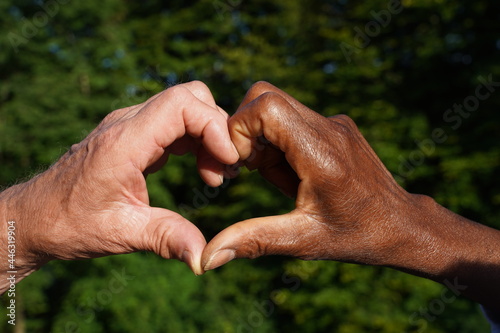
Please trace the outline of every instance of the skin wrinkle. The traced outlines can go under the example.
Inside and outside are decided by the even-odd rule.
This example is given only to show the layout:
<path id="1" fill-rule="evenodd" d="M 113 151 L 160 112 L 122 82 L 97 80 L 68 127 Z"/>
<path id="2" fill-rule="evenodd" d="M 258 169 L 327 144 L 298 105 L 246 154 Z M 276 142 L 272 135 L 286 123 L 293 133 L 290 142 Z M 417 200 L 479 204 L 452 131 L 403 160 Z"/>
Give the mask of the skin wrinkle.
<path id="1" fill-rule="evenodd" d="M 158 223 L 155 228 L 151 234 L 156 237 L 149 243 L 158 246 L 157 248 L 153 248 L 154 252 L 161 254 L 162 257 L 167 258 L 172 258 L 169 247 L 167 245 L 170 238 L 172 229 L 167 227 L 165 231 L 165 225 Z M 177 220 L 174 224 L 178 224 Z"/>
<path id="2" fill-rule="evenodd" d="M 392 176 L 388 170 L 379 163 L 378 157 L 368 143 L 357 129 L 355 124 L 351 119 L 344 115 L 338 115 L 332 117 L 328 119 L 334 122 L 342 124 L 348 128 L 348 131 L 346 132 L 346 136 L 352 136 L 355 138 L 354 143 L 358 147 L 354 150 L 358 152 L 360 151 L 364 153 L 371 161 L 375 167 L 385 175 L 385 179 L 391 182 L 395 182 Z"/>
<path id="3" fill-rule="evenodd" d="M 201 118 L 205 120 L 201 122 L 199 116 L 193 117 L 192 109 L 200 106 L 186 104 L 186 100 L 192 100 L 193 94 L 187 89 L 182 87 L 176 86 L 174 92 L 170 92 L 167 97 L 173 106 L 180 104 L 181 115 L 169 119 L 169 123 L 170 127 L 181 129 L 182 131 L 173 134 L 181 138 L 173 143 L 171 148 L 167 151 L 163 151 L 160 159 L 167 160 L 166 153 L 183 154 L 189 151 L 196 152 L 196 151 L 204 153 L 198 156 L 206 156 L 205 159 L 198 159 L 198 168 L 203 179 L 211 186 L 216 186 L 220 184 L 220 178 L 218 174 L 223 171 L 223 166 L 220 161 L 228 163 L 227 154 L 222 153 L 232 148 L 227 138 L 221 138 L 225 131 L 220 125 L 227 123 L 227 118 L 216 105 L 212 106 L 202 101 L 201 108 L 209 108 L 217 112 L 212 114 L 202 113 Z M 202 145 L 213 155 L 217 158 L 209 157 L 209 155 L 199 148 L 204 141 L 207 141 Z M 157 146 L 163 147 L 163 142 L 156 137 Z M 152 170 L 160 167 L 162 163 L 158 163 Z M 204 140 L 207 136 L 213 138 L 210 140 Z M 197 124 L 203 123 L 201 127 Z M 220 149 L 221 145 L 226 147 Z M 193 139 L 186 137 L 193 137 Z"/>
<path id="4" fill-rule="evenodd" d="M 214 119 L 210 119 L 205 125 L 201 131 L 201 134 L 199 138 L 200 140 L 201 138 L 202 142 L 206 135 L 205 133 L 212 130 L 212 126 L 213 127 L 215 127 L 213 130 L 215 132 L 219 132 L 217 128 L 217 125 Z M 212 153 L 216 153 L 218 151 L 215 149 L 218 145 L 219 147 L 219 143 L 212 143 L 214 144 L 207 145 L 205 148 L 209 149 L 210 147 Z"/>
<path id="5" fill-rule="evenodd" d="M 214 147 L 211 151 L 215 156 L 211 162 L 201 162 L 201 170 L 209 167 L 219 158 L 218 165 L 237 163 L 237 156 L 232 146 L 227 127 L 227 114 L 217 107 L 206 86 L 201 83 L 181 85 L 161 92 L 140 105 L 117 110 L 109 114 L 82 142 L 72 145 L 66 153 L 46 171 L 27 182 L 8 189 L 1 193 L 0 214 L 16 220 L 19 235 L 16 260 L 19 280 L 49 261 L 56 259 L 81 259 L 150 249 L 166 257 L 174 256 L 182 260 L 182 253 L 187 253 L 186 260 L 191 269 L 198 274 L 202 273 L 199 263 L 203 248 L 206 242 L 200 230 L 179 215 L 165 209 L 150 207 L 144 175 L 166 162 L 169 153 L 194 151 L 201 157 L 204 153 L 200 146 Z M 5 291 L 6 283 L 0 283 L 0 292 Z M 5 275 L 7 271 L 3 264 L 1 275 Z M 190 89 L 199 89 L 194 95 Z M 207 170 L 202 170 L 207 177 Z"/>
<path id="6" fill-rule="evenodd" d="M 492 250 L 500 248 L 500 232 L 453 214 L 428 197 L 408 193 L 398 185 L 349 117 L 340 115 L 327 119 L 311 110 L 269 83 L 257 83 L 250 89 L 236 114 L 228 120 L 210 97 L 208 88 L 198 81 L 166 90 L 140 105 L 116 111 L 110 115 L 78 146 L 74 146 L 59 162 L 27 184 L 23 184 L 0 194 L 9 198 L 17 198 L 8 213 L 17 218 L 21 230 L 34 231 L 19 240 L 20 277 L 25 276 L 48 261 L 57 258 L 74 259 L 150 249 L 167 258 L 187 256 L 185 260 L 196 274 L 202 273 L 200 267 L 211 269 L 237 257 L 255 257 L 268 254 L 283 254 L 308 259 L 325 259 L 388 266 L 439 281 L 459 279 L 468 289 L 463 293 L 486 306 L 496 306 L 500 292 L 498 285 L 500 254 Z M 146 206 L 147 191 L 143 174 L 154 164 L 166 161 L 169 153 L 196 152 L 202 177 L 209 177 L 211 163 L 237 163 L 237 157 L 231 146 L 231 137 L 242 161 L 259 170 L 266 179 L 280 188 L 296 195 L 296 209 L 288 214 L 248 220 L 228 227 L 207 244 L 197 228 L 179 215 L 164 209 Z M 48 241 L 44 243 L 36 232 L 46 225 L 50 225 Z M 270 142 L 258 147 L 258 140 L 263 134 Z M 213 154 L 212 162 L 203 162 L 205 152 Z M 6 212 L 5 205 L 0 205 L 0 215 Z M 216 260 L 221 249 L 225 256 Z"/>
<path id="7" fill-rule="evenodd" d="M 155 129 L 162 125 L 170 130 L 166 133 L 159 133 L 153 136 L 156 145 L 163 148 L 167 146 L 166 142 L 173 142 L 175 138 L 183 137 L 186 132 L 184 121 L 184 114 L 187 107 L 191 107 L 191 105 L 186 105 L 186 101 L 191 101 L 189 94 L 185 89 L 175 86 L 155 96 L 146 103 L 144 108 L 141 108 L 134 120 L 136 126 L 132 126 L 133 129 L 137 126 L 144 131 L 149 131 L 153 128 Z M 181 110 L 179 112 L 169 112 L 172 108 Z"/>
<path id="8" fill-rule="evenodd" d="M 260 96 L 256 101 L 249 104 L 250 107 L 257 104 L 269 104 L 269 106 L 264 109 L 262 117 L 258 112 L 256 116 L 260 118 L 260 132 L 262 132 L 266 138 L 277 144 L 283 152 L 293 151 L 295 147 L 288 147 L 289 142 L 285 141 L 281 142 L 280 137 L 275 135 L 274 131 L 269 131 L 269 128 L 273 128 L 273 126 L 264 125 L 264 123 L 271 122 L 281 126 L 281 122 L 286 127 L 292 129 L 298 124 L 304 123 L 304 121 L 300 114 L 294 111 L 285 118 L 282 112 L 283 109 L 289 107 L 289 105 L 287 101 L 277 94 L 273 92 L 267 92 Z M 293 141 L 300 144 L 303 139 L 298 139 Z M 296 135 L 296 132 L 291 132 L 292 136 Z"/>
<path id="9" fill-rule="evenodd" d="M 329 170 L 333 167 L 327 160 L 326 156 L 322 158 L 323 154 L 321 154 L 319 149 L 317 149 L 318 143 L 321 142 L 321 138 L 322 136 L 317 128 L 308 124 L 309 132 L 307 139 L 303 139 L 300 141 L 302 144 L 300 148 L 300 152 L 307 152 L 303 155 L 309 155 L 312 157 L 309 159 L 304 159 L 309 163 L 303 167 L 304 169 L 315 168 L 320 172 L 324 172 Z"/>
<path id="10" fill-rule="evenodd" d="M 225 264 L 220 260 L 213 260 L 220 249 L 234 249 L 237 257 L 241 257 L 279 253 L 306 259 L 326 259 L 386 266 L 443 282 L 445 278 L 453 278 L 460 274 L 460 278 L 473 283 L 479 278 L 456 264 L 462 261 L 492 264 L 500 259 L 491 249 L 471 248 L 472 240 L 464 241 L 458 233 L 460 229 L 469 230 L 471 237 L 487 239 L 484 244 L 500 244 L 499 233 L 456 216 L 427 197 L 408 193 L 398 185 L 349 117 L 342 115 L 326 118 L 322 117 L 270 84 L 258 82 L 250 89 L 236 113 L 228 122 L 234 143 L 240 152 L 252 150 L 252 138 L 264 132 L 266 138 L 278 148 L 265 147 L 264 159 L 258 156 L 250 165 L 259 170 L 264 177 L 281 189 L 286 188 L 295 175 L 301 180 L 297 185 L 296 207 L 290 218 L 281 216 L 253 219 L 229 227 L 211 240 L 205 249 L 202 258 L 205 269 L 212 269 L 209 263 Z M 474 288 L 469 288 L 465 293 L 474 299 L 489 303 L 488 293 L 481 291 L 481 282 Z M 244 161 L 250 155 L 242 153 L 241 157 Z M 233 260 L 233 256 L 223 260 Z"/>

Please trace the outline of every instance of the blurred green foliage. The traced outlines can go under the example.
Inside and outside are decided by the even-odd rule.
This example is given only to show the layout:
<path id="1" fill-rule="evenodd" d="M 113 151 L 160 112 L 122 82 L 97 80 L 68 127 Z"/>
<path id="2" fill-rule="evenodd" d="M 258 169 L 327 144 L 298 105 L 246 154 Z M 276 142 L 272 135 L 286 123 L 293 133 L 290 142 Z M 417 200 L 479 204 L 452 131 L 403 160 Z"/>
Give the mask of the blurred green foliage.
<path id="1" fill-rule="evenodd" d="M 208 84 L 219 104 L 231 114 L 254 81 L 267 80 L 293 95 L 300 101 L 326 116 L 342 113 L 350 115 L 397 180 L 410 192 L 428 194 L 459 214 L 494 227 L 500 227 L 499 145 L 500 93 L 498 85 L 482 86 L 480 99 L 475 89 L 485 81 L 500 82 L 500 3 L 492 0 L 456 1 L 405 0 L 401 2 L 374 0 L 360 2 L 348 0 L 269 0 L 131 1 L 5 0 L 0 3 L 0 186 L 6 186 L 46 168 L 72 144 L 82 139 L 109 111 L 144 101 L 153 94 L 173 84 L 198 79 Z M 197 278 L 181 263 L 163 260 L 153 254 L 139 253 L 86 261 L 50 263 L 18 285 L 17 332 L 403 332 L 484 332 L 488 327 L 477 305 L 460 297 L 449 303 L 441 299 L 444 286 L 389 269 L 331 262 L 305 262 L 284 258 L 266 258 L 236 261 Z M 227 225 L 251 217 L 284 213 L 294 205 L 254 173 L 246 171 L 217 190 L 205 186 L 197 176 L 193 157 L 173 157 L 165 168 L 148 179 L 152 204 L 179 211 L 199 225 L 209 239 Z M 4 312 L 8 299 L 3 296 L 0 311 L 0 331 L 11 331 Z"/>

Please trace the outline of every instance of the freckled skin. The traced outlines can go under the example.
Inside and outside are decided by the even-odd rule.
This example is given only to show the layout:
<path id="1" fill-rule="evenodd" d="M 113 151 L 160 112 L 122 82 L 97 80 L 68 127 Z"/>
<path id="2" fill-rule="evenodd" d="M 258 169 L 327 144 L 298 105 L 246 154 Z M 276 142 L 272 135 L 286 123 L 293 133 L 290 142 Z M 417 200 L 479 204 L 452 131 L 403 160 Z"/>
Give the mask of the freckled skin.
<path id="1" fill-rule="evenodd" d="M 398 185 L 349 117 L 342 115 L 326 118 L 311 110 L 269 83 L 257 82 L 248 92 L 236 113 L 229 121 L 229 132 L 242 160 L 249 169 L 257 169 L 261 175 L 289 196 L 295 197 L 296 208 L 286 215 L 255 218 L 237 223 L 222 231 L 207 244 L 202 256 L 202 266 L 206 271 L 220 266 L 235 258 L 253 258 L 265 255 L 284 255 L 310 260 L 323 259 L 374 265 L 387 266 L 443 283 L 456 280 L 467 287 L 461 293 L 492 308 L 500 298 L 500 232 L 457 215 L 440 206 L 427 196 L 410 194 Z M 256 139 L 263 136 L 270 142 L 264 148 L 255 149 Z"/>

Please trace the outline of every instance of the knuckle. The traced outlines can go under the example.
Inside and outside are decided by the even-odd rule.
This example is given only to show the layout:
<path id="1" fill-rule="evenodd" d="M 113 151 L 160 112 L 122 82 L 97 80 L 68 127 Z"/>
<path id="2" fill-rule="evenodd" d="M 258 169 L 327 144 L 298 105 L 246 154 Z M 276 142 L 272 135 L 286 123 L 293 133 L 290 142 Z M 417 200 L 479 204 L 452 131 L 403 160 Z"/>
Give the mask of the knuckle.
<path id="1" fill-rule="evenodd" d="M 71 146 L 68 152 L 70 156 L 71 155 L 74 154 L 78 151 L 81 146 L 81 143 L 76 143 L 72 145 Z"/>
<path id="2" fill-rule="evenodd" d="M 269 83 L 265 81 L 259 81 L 255 83 L 254 83 L 248 91 L 247 96 L 251 98 L 252 100 L 256 98 L 265 93 L 272 91 L 275 87 Z"/>
<path id="3" fill-rule="evenodd" d="M 116 110 L 111 112 L 105 116 L 102 122 L 102 123 L 107 124 L 112 123 L 121 118 L 128 108 L 124 108 L 122 109 L 118 109 Z"/>
<path id="4" fill-rule="evenodd" d="M 182 93 L 186 90 L 186 88 L 180 85 L 176 85 L 165 90 L 157 97 L 162 98 L 172 98 L 172 97 Z"/>
<path id="5" fill-rule="evenodd" d="M 101 130 L 105 128 L 110 128 L 108 127 L 113 126 L 121 121 L 130 117 L 130 112 L 131 108 L 127 106 L 127 108 L 118 109 L 107 114 L 92 133 L 94 133 Z"/>
<path id="6" fill-rule="evenodd" d="M 349 128 L 357 128 L 357 127 L 354 121 L 348 116 L 344 114 L 338 114 L 340 115 L 333 116 L 331 119 L 340 124 Z"/>
<path id="7" fill-rule="evenodd" d="M 252 115 L 260 118 L 264 118 L 269 120 L 273 119 L 277 119 L 281 117 L 286 106 L 286 101 L 278 93 L 272 92 L 266 92 L 261 94 L 244 108 L 239 110 L 239 112 L 232 117 L 229 122 L 229 127 L 232 128 L 240 122 L 236 120 L 242 117 Z"/>
<path id="8" fill-rule="evenodd" d="M 286 118 L 293 117 L 295 116 L 295 112 L 291 109 L 289 104 L 282 96 L 275 92 L 266 92 L 258 97 L 254 102 L 253 108 L 258 115 L 258 117 L 272 127 L 274 125 L 278 126 L 282 126 L 283 123 L 287 122 Z"/>
<path id="9" fill-rule="evenodd" d="M 108 151 L 113 143 L 116 141 L 116 136 L 113 129 L 117 126 L 113 126 L 113 127 L 103 131 L 92 137 L 90 139 L 87 144 L 87 149 L 94 154 L 99 153 L 102 151 Z"/>
<path id="10" fill-rule="evenodd" d="M 186 101 L 188 97 L 189 91 L 187 88 L 181 85 L 177 85 L 169 88 L 163 91 L 158 97 L 157 102 L 161 104 L 167 103 Z"/>
<path id="11" fill-rule="evenodd" d="M 334 126 L 334 128 L 339 135 L 346 137 L 351 136 L 357 132 L 358 132 L 358 130 L 357 126 L 353 120 L 348 116 L 343 114 L 342 114 L 329 118 Z"/>
<path id="12" fill-rule="evenodd" d="M 199 80 L 194 80 L 188 83 L 191 85 L 196 89 L 203 89 L 208 90 L 208 86 L 207 88 L 206 84 Z"/>
<path id="13" fill-rule="evenodd" d="M 274 92 L 269 92 L 269 91 L 262 94 L 258 97 L 258 100 L 259 104 L 263 104 L 264 107 L 259 109 L 262 112 L 264 112 L 270 115 L 275 115 L 281 112 L 286 102 L 283 97 L 282 97 L 278 94 Z"/>
<path id="14" fill-rule="evenodd" d="M 206 84 L 201 81 L 197 80 L 188 83 L 189 86 L 192 91 L 196 93 L 196 95 L 204 99 L 212 96 L 210 90 Z"/>

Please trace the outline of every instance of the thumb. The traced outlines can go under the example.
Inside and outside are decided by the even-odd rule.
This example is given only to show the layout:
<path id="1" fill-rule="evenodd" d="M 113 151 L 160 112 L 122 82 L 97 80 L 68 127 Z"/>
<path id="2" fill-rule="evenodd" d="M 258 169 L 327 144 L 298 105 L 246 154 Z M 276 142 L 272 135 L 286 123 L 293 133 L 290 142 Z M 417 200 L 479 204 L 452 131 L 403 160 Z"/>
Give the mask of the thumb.
<path id="1" fill-rule="evenodd" d="M 255 218 L 243 221 L 230 226 L 219 233 L 208 243 L 203 252 L 201 261 L 201 265 L 205 271 L 216 268 L 236 258 L 254 258 L 266 255 L 284 255 L 300 257 L 302 254 L 301 244 L 298 243 L 305 228 L 305 219 L 299 214 L 294 211 L 283 215 Z"/>
<path id="2" fill-rule="evenodd" d="M 154 252 L 166 259 L 177 259 L 185 262 L 197 276 L 203 273 L 200 263 L 201 255 L 206 244 L 206 240 L 200 230 L 192 223 L 180 215 L 167 209 L 157 208 L 151 208 L 151 215 L 150 220 L 145 228 L 142 239 L 143 246 L 140 250 L 146 250 Z"/>

